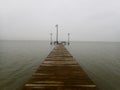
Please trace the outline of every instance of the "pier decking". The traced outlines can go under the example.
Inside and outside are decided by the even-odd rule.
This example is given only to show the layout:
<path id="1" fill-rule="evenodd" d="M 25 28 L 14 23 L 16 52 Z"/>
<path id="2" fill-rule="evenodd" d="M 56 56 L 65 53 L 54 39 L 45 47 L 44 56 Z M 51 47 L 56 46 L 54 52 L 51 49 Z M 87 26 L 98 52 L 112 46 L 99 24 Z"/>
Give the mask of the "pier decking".
<path id="1" fill-rule="evenodd" d="M 90 79 L 87 75 L 79 65 L 73 57 L 62 44 L 58 44 L 60 45 L 56 45 L 53 50 L 52 50 L 48 56 L 43 62 L 37 70 L 32 76 L 30 80 L 25 84 L 25 90 L 98 90 L 96 86 Z"/>

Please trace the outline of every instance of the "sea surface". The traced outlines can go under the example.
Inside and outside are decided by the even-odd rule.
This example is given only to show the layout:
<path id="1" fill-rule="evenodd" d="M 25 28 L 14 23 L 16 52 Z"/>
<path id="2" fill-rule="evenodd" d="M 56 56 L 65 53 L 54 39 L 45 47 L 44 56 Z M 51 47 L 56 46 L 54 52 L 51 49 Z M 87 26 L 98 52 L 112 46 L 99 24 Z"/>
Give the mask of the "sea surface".
<path id="1" fill-rule="evenodd" d="M 0 41 L 0 90 L 23 90 L 24 85 L 27 81 L 40 65 L 47 56 L 52 49 L 53 49 L 54 45 L 49 45 L 49 42 L 47 41 Z M 66 44 L 66 47 L 74 57 L 80 65 L 99 88 L 101 90 L 120 90 L 120 42 L 71 42 L 71 43 L 68 47 Z"/>

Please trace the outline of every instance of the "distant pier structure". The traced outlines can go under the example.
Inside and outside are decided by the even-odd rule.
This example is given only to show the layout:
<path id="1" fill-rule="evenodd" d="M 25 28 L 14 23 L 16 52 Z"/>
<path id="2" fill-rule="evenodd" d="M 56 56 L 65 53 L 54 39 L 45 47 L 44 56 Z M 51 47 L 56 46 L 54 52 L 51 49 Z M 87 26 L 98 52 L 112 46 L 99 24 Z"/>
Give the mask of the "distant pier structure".
<path id="1" fill-rule="evenodd" d="M 56 41 L 52 41 L 52 33 L 50 33 L 50 44 L 52 45 L 54 42 L 54 45 L 62 44 L 66 45 L 66 44 L 70 45 L 70 33 L 68 33 L 68 41 L 59 41 L 58 26 L 58 24 L 55 25 L 56 29 Z"/>
<path id="2" fill-rule="evenodd" d="M 56 25 L 56 41 L 52 41 L 52 33 L 50 33 L 50 42 L 51 46 L 54 42 L 55 45 L 53 49 L 41 64 L 36 71 L 31 77 L 25 84 L 24 86 L 24 90 L 99 90 L 96 84 L 92 81 L 79 64 L 70 53 L 65 47 L 66 44 L 70 45 L 70 33 L 68 33 L 68 41 L 59 41 L 58 38 L 58 25 Z"/>

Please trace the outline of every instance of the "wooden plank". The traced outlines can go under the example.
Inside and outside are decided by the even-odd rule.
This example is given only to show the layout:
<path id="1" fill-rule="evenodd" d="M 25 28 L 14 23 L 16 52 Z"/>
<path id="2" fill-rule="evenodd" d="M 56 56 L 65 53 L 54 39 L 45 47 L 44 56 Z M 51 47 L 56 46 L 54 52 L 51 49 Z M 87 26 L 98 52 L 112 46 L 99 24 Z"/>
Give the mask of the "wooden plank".
<path id="1" fill-rule="evenodd" d="M 79 65 L 73 57 L 62 44 L 58 44 L 60 45 L 56 45 L 52 51 L 50 52 L 48 56 L 43 62 L 37 70 L 32 76 L 30 80 L 25 84 L 25 89 L 28 90 L 98 90 L 97 87 L 87 75 L 84 71 Z"/>

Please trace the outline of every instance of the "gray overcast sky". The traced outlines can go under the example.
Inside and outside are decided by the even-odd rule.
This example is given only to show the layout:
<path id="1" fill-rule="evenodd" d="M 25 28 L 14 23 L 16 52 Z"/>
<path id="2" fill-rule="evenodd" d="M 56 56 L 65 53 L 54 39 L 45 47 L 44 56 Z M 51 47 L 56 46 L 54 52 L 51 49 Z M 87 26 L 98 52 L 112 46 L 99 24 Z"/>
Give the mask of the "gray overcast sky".
<path id="1" fill-rule="evenodd" d="M 53 38 L 55 38 L 56 28 L 55 30 L 55 25 L 59 23 L 59 39 L 62 40 L 67 40 L 67 32 L 71 33 L 71 40 L 84 41 L 120 41 L 120 0 L 0 0 L 0 39 L 17 39 L 22 40 L 20 39 L 29 40 L 49 40 L 50 35 L 49 34 L 49 33 L 53 32 Z"/>

